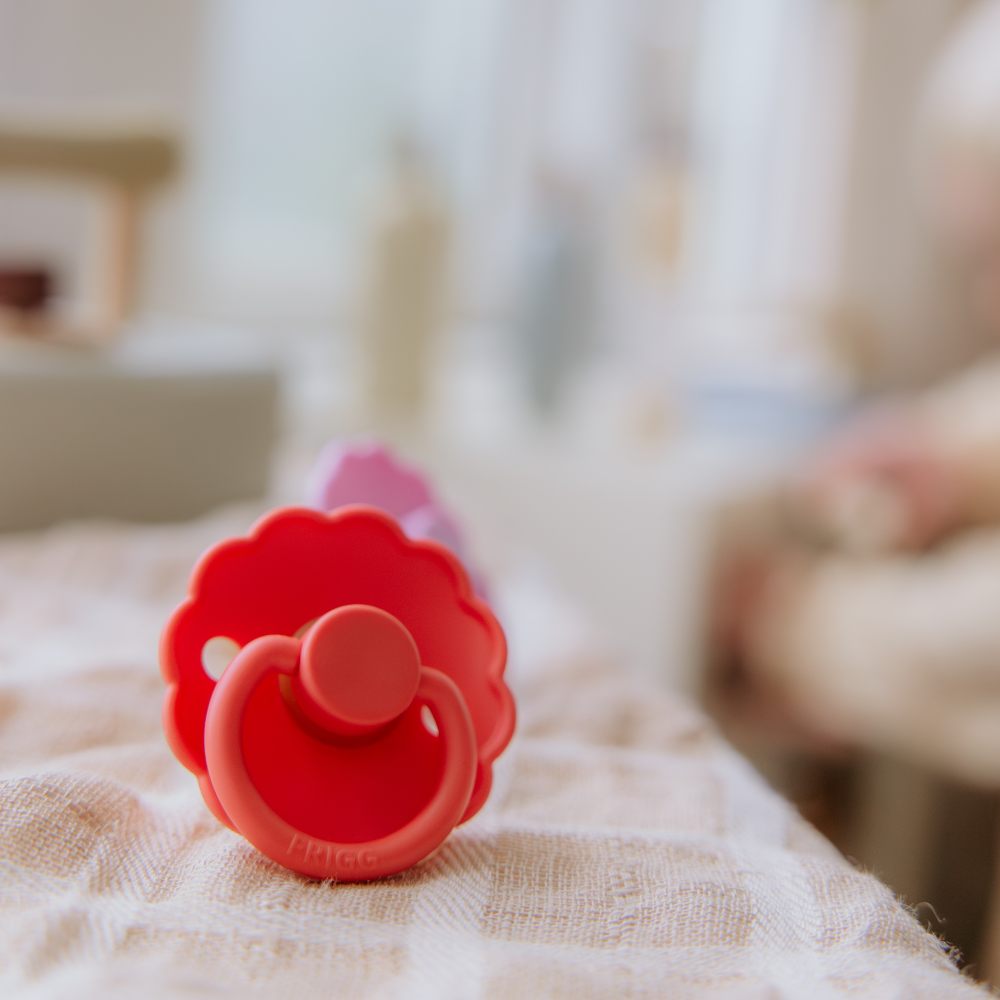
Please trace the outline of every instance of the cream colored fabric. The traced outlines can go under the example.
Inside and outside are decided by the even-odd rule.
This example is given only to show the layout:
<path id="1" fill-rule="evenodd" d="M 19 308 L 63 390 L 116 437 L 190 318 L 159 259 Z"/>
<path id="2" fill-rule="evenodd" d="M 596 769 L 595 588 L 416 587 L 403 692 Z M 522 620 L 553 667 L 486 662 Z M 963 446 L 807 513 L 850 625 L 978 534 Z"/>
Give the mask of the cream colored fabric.
<path id="1" fill-rule="evenodd" d="M 192 561 L 205 543 L 248 524 L 239 514 L 183 528 L 80 528 L 0 542 L 0 996 L 169 996 L 382 997 L 807 997 L 946 998 L 982 995 L 956 972 L 940 942 L 930 937 L 876 879 L 854 870 L 722 743 L 702 716 L 661 693 L 631 686 L 621 675 L 577 658 L 557 668 L 512 664 L 522 714 L 519 735 L 499 766 L 495 792 L 485 811 L 418 869 L 392 880 L 352 887 L 309 882 L 275 866 L 210 817 L 190 775 L 174 762 L 161 738 L 155 645 L 164 616 L 179 598 Z"/>

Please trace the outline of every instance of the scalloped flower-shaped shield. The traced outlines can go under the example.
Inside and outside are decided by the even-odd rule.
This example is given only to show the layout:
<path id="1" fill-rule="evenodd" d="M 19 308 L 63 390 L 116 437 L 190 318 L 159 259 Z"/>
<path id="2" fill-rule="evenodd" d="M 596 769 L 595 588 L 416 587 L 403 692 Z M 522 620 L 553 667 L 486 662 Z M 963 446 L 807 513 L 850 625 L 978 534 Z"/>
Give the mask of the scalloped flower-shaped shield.
<path id="1" fill-rule="evenodd" d="M 224 823 L 234 826 L 212 784 L 206 759 L 206 722 L 217 683 L 202 666 L 206 644 L 221 636 L 243 648 L 264 636 L 302 636 L 311 624 L 339 607 L 366 606 L 386 612 L 402 625 L 415 642 L 420 664 L 444 675 L 458 690 L 474 729 L 477 762 L 471 796 L 460 822 L 470 819 L 484 804 L 491 786 L 493 762 L 509 742 L 514 728 L 514 703 L 503 677 L 507 652 L 504 635 L 490 608 L 473 593 L 467 574 L 453 553 L 435 541 L 410 539 L 390 516 L 370 507 L 355 506 L 327 513 L 301 508 L 285 508 L 262 518 L 247 536 L 224 541 L 205 553 L 191 576 L 188 599 L 173 613 L 161 638 L 161 668 L 168 687 L 163 718 L 171 748 L 180 761 L 197 776 L 207 804 Z M 280 745 L 267 752 L 280 755 Z"/>

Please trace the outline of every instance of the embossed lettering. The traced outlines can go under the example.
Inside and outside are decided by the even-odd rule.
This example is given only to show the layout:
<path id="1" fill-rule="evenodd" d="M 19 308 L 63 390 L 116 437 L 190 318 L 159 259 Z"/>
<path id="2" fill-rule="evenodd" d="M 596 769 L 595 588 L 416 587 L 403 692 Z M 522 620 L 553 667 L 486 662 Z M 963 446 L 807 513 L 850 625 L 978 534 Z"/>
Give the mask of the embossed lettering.
<path id="1" fill-rule="evenodd" d="M 289 854 L 299 854 L 311 865 L 318 862 L 326 872 L 347 871 L 357 868 L 364 870 L 372 870 L 378 866 L 378 854 L 368 849 L 357 850 L 346 848 L 337 848 L 336 845 L 306 837 L 297 833 L 292 836 L 287 849 Z"/>

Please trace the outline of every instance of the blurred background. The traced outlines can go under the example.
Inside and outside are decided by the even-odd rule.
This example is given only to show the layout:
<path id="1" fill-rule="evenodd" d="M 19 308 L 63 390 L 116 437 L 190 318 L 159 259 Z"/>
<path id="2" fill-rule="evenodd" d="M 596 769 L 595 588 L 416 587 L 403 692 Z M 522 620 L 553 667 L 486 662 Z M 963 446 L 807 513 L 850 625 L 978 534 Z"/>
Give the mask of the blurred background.
<path id="1" fill-rule="evenodd" d="M 363 4 L 321 0 L 0 0 L 0 529 L 19 533 L 79 519 L 184 520 L 228 502 L 298 502 L 314 454 L 332 436 L 377 435 L 429 468 L 467 523 L 480 560 L 494 576 L 517 580 L 522 610 L 549 606 L 531 595 L 557 592 L 590 634 L 593 650 L 702 702 L 730 739 L 842 849 L 902 893 L 932 930 L 959 947 L 977 975 L 1000 981 L 1000 888 L 995 871 L 1000 777 L 1000 366 L 993 362 L 1000 328 L 1000 2 L 982 0 L 376 0 Z"/>

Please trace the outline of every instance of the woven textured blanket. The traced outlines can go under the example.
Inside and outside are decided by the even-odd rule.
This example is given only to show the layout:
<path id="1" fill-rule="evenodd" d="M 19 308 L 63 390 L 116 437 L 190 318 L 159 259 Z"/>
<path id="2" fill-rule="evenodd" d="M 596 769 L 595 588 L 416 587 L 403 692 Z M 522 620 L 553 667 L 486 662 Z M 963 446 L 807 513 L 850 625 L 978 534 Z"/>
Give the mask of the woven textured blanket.
<path id="1" fill-rule="evenodd" d="M 192 563 L 206 544 L 247 528 L 251 515 L 237 510 L 182 527 L 75 526 L 0 541 L 0 994 L 7 996 L 114 996 L 449 997 L 604 996 L 945 998 L 987 995 L 957 971 L 948 953 L 873 876 L 857 871 L 757 777 L 697 711 L 664 692 L 630 679 L 629 670 L 577 656 L 510 664 L 521 717 L 514 743 L 498 764 L 493 795 L 482 813 L 452 836 L 435 856 L 400 877 L 369 884 L 339 885 L 306 880 L 276 866 L 210 816 L 192 778 L 176 763 L 163 741 L 159 718 L 163 687 L 155 660 L 158 631 L 183 592 Z"/>

